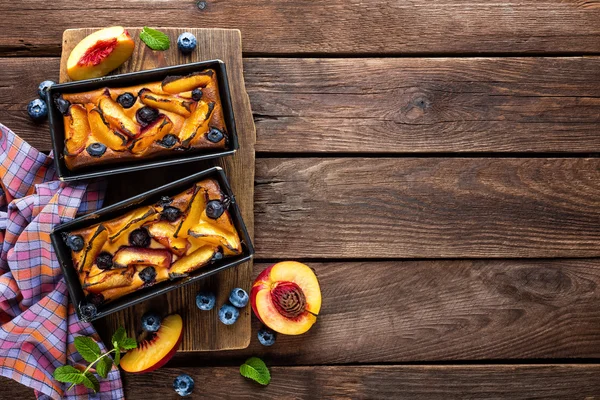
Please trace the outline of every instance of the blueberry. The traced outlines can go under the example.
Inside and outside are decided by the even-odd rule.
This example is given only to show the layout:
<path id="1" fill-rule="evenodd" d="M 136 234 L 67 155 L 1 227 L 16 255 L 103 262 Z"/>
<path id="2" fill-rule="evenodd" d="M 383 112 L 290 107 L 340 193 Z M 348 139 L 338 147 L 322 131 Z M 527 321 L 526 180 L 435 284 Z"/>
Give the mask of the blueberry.
<path id="1" fill-rule="evenodd" d="M 230 325 L 234 324 L 237 320 L 239 316 L 239 310 L 233 306 L 228 304 L 224 304 L 220 309 L 218 314 L 221 322 L 226 325 Z"/>
<path id="2" fill-rule="evenodd" d="M 217 251 L 214 254 L 212 258 L 212 261 L 218 261 L 222 259 L 223 259 L 224 255 L 222 249 L 219 247 Z"/>
<path id="3" fill-rule="evenodd" d="M 50 87 L 51 86 L 55 84 L 56 83 L 50 80 L 46 80 L 46 81 L 41 82 L 38 87 L 38 93 L 41 99 L 45 99 L 46 94 L 48 90 Z"/>
<path id="4" fill-rule="evenodd" d="M 163 210 L 161 214 L 161 219 L 164 219 L 170 222 L 174 222 L 175 221 L 181 216 L 181 212 L 178 208 L 170 206 L 166 206 Z"/>
<path id="5" fill-rule="evenodd" d="M 40 99 L 34 99 L 29 103 L 27 107 L 27 111 L 31 119 L 36 122 L 40 122 L 46 118 L 48 114 L 48 108 L 46 102 Z"/>
<path id="6" fill-rule="evenodd" d="M 257 335 L 260 343 L 265 346 L 271 346 L 275 343 L 276 337 L 276 332 L 273 331 L 265 327 L 259 330 Z"/>
<path id="7" fill-rule="evenodd" d="M 156 312 L 150 311 L 144 314 L 141 319 L 142 325 L 142 330 L 149 332 L 157 332 L 161 325 L 161 317 Z"/>
<path id="8" fill-rule="evenodd" d="M 128 92 L 122 94 L 117 97 L 117 101 L 122 107 L 126 109 L 130 108 L 135 104 L 136 100 L 135 96 L 132 94 Z"/>
<path id="9" fill-rule="evenodd" d="M 159 114 L 158 110 L 155 109 L 147 106 L 145 106 L 136 111 L 136 116 L 137 120 L 142 124 L 148 124 L 152 122 L 157 118 Z"/>
<path id="10" fill-rule="evenodd" d="M 68 115 L 71 103 L 63 98 L 62 96 L 58 95 L 54 98 L 54 102 L 56 106 L 63 116 L 64 115 Z"/>
<path id="11" fill-rule="evenodd" d="M 191 94 L 192 94 L 192 98 L 194 101 L 198 101 L 202 99 L 203 94 L 202 90 L 198 88 L 197 88 L 193 90 Z"/>
<path id="12" fill-rule="evenodd" d="M 186 396 L 190 395 L 193 391 L 194 387 L 194 381 L 189 375 L 185 374 L 181 374 L 175 378 L 173 383 L 173 387 L 177 394 L 181 396 Z"/>
<path id="13" fill-rule="evenodd" d="M 214 308 L 215 302 L 216 302 L 216 298 L 214 294 L 209 292 L 199 292 L 196 297 L 196 303 L 197 307 L 201 310 L 208 311 Z"/>
<path id="14" fill-rule="evenodd" d="M 219 142 L 224 138 L 224 134 L 219 129 L 215 128 L 211 128 L 209 132 L 207 134 L 207 138 L 210 142 L 214 143 L 218 143 Z"/>
<path id="15" fill-rule="evenodd" d="M 197 42 L 196 37 L 192 34 L 188 32 L 184 32 L 178 37 L 177 44 L 180 51 L 184 53 L 190 53 L 196 48 Z"/>
<path id="16" fill-rule="evenodd" d="M 129 242 L 132 246 L 143 247 L 149 247 L 151 239 L 149 234 L 146 228 L 139 228 L 132 231 L 129 235 Z"/>
<path id="17" fill-rule="evenodd" d="M 171 148 L 172 147 L 176 144 L 178 140 L 177 136 L 176 136 L 172 134 L 168 134 L 163 137 L 163 139 L 158 143 L 161 145 L 167 148 Z"/>
<path id="18" fill-rule="evenodd" d="M 72 250 L 76 252 L 77 252 L 81 251 L 84 247 L 84 241 L 82 236 L 78 235 L 69 235 L 66 241 L 66 245 Z"/>
<path id="19" fill-rule="evenodd" d="M 209 218 L 213 219 L 217 219 L 223 214 L 225 210 L 224 206 L 222 202 L 218 200 L 212 200 L 207 203 L 206 210 L 206 214 Z"/>
<path id="20" fill-rule="evenodd" d="M 88 322 L 92 319 L 97 315 L 97 307 L 93 304 L 88 303 L 84 304 L 79 303 L 79 312 L 84 322 Z"/>
<path id="21" fill-rule="evenodd" d="M 113 257 L 110 253 L 106 252 L 102 252 L 97 256 L 96 260 L 96 264 L 99 268 L 104 270 L 112 268 L 113 264 Z"/>
<path id="22" fill-rule="evenodd" d="M 153 266 L 149 266 L 140 271 L 139 275 L 140 279 L 146 283 L 146 284 L 150 284 L 154 282 L 157 274 L 155 269 Z"/>
<path id="23" fill-rule="evenodd" d="M 89 293 L 86 297 L 86 301 L 96 306 L 97 307 L 101 305 L 104 301 L 104 297 L 102 293 L 98 293 L 94 294 L 93 293 Z"/>
<path id="24" fill-rule="evenodd" d="M 230 303 L 234 306 L 238 308 L 242 308 L 246 306 L 248 303 L 249 297 L 246 291 L 241 288 L 234 288 L 230 294 L 229 299 Z"/>
<path id="25" fill-rule="evenodd" d="M 89 155 L 93 156 L 94 157 L 98 157 L 102 156 L 105 152 L 106 151 L 106 147 L 104 144 L 96 142 L 89 145 L 86 149 Z"/>

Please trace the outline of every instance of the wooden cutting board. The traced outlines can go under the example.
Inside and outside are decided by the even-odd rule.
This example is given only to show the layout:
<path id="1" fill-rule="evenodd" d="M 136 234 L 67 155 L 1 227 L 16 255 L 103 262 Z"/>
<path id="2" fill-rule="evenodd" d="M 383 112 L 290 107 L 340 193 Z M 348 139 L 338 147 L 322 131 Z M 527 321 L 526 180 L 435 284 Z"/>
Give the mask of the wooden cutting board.
<path id="1" fill-rule="evenodd" d="M 110 204 L 214 165 L 221 165 L 225 170 L 251 237 L 254 231 L 253 208 L 255 157 L 254 149 L 256 136 L 249 100 L 245 88 L 243 73 L 241 35 L 238 30 L 189 28 L 158 28 L 171 38 L 171 48 L 166 51 L 152 51 L 139 38 L 140 28 L 126 28 L 137 43 L 132 57 L 113 74 L 137 71 L 219 58 L 226 63 L 240 147 L 234 156 L 215 161 L 189 164 L 109 176 L 105 205 Z M 123 325 L 131 336 L 141 331 L 140 319 L 144 312 L 153 309 L 165 314 L 178 313 L 184 318 L 184 334 L 180 351 L 208 351 L 246 348 L 249 344 L 251 333 L 250 320 L 251 310 L 249 305 L 241 312 L 238 322 L 230 327 L 218 321 L 218 308 L 227 301 L 229 293 L 233 288 L 241 287 L 250 292 L 252 263 L 246 263 L 197 283 L 184 287 L 109 316 L 96 322 L 95 325 L 105 342 L 119 325 Z M 60 74 L 60 82 L 70 81 L 66 72 L 66 62 L 71 51 L 79 41 L 99 28 L 67 29 L 63 35 L 63 41 Z M 211 312 L 201 311 L 195 306 L 195 295 L 200 290 L 212 290 L 217 296 L 217 304 Z M 186 31 L 194 34 L 198 41 L 197 49 L 190 55 L 183 55 L 177 48 L 176 42 L 179 35 Z"/>

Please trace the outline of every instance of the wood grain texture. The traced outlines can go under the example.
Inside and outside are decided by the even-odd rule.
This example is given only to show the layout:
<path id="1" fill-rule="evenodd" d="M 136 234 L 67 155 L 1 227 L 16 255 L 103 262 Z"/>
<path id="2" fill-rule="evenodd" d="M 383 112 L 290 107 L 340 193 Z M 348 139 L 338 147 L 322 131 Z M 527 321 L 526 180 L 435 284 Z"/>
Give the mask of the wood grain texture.
<path id="1" fill-rule="evenodd" d="M 596 132 L 600 121 L 600 57 L 580 58 L 461 58 L 335 59 L 293 59 L 245 58 L 244 65 L 247 89 L 253 107 L 258 137 L 256 148 L 259 152 L 294 153 L 315 152 L 372 153 L 512 152 L 600 152 L 600 135 Z M 0 73 L 3 77 L 0 87 L 0 120 L 42 151 L 51 149 L 46 124 L 36 125 L 26 115 L 26 105 L 35 95 L 38 83 L 45 79 L 58 77 L 58 58 L 0 58 Z"/>
<path id="2" fill-rule="evenodd" d="M 474 399 L 488 400 L 503 399 L 523 400 L 537 399 L 568 400 L 581 399 L 592 400 L 600 398 L 600 364 L 548 365 L 488 365 L 466 366 L 365 366 L 271 367 L 272 381 L 268 386 L 262 387 L 241 377 L 237 367 L 205 368 L 165 368 L 149 374 L 125 376 L 125 391 L 128 399 L 143 399 L 154 400 L 181 399 L 172 388 L 173 379 L 180 373 L 191 375 L 195 382 L 195 390 L 189 398 L 216 399 L 343 399 L 384 399 L 403 398 L 419 400 Z M 33 391 L 5 378 L 0 378 L 0 400 L 34 399 Z"/>
<path id="3" fill-rule="evenodd" d="M 274 346 L 266 347 L 259 344 L 256 333 L 262 325 L 253 317 L 251 344 L 247 349 L 231 352 L 215 352 L 200 354 L 177 354 L 169 366 L 239 365 L 249 357 L 258 355 L 270 365 L 316 365 L 487 360 L 600 358 L 600 259 L 566 259 L 561 260 L 518 260 L 351 262 L 308 263 L 316 272 L 322 289 L 323 305 L 316 324 L 306 334 L 298 336 L 278 336 Z M 256 263 L 253 276 L 257 276 L 268 264 Z"/>
<path id="4" fill-rule="evenodd" d="M 5 22 L 0 34 L 0 52 L 6 55 L 29 54 L 59 55 L 63 29 L 120 24 L 131 26 L 174 26 L 235 28 L 241 30 L 244 38 L 244 53 L 291 54 L 303 53 L 334 54 L 427 54 L 478 53 L 596 53 L 600 52 L 600 8 L 596 1 L 568 0 L 513 0 L 494 2 L 483 0 L 400 1 L 392 0 L 349 1 L 345 0 L 313 0 L 308 6 L 285 0 L 259 0 L 252 2 L 240 0 L 205 0 L 201 10 L 195 0 L 160 2 L 149 0 L 91 0 L 84 2 L 73 0 L 35 4 L 0 0 L 0 11 Z"/>
<path id="5" fill-rule="evenodd" d="M 220 59 L 226 63 L 236 124 L 239 136 L 240 148 L 236 155 L 217 161 L 225 169 L 251 237 L 253 230 L 254 149 L 255 132 L 249 100 L 245 90 L 241 52 L 241 39 L 239 31 L 219 29 L 188 29 L 198 38 L 198 47 L 192 55 L 184 56 L 175 46 L 164 52 L 152 51 L 139 40 L 139 29 L 128 29 L 137 41 L 133 56 L 114 73 L 130 72 L 203 60 Z M 109 316 L 96 323 L 105 339 L 121 324 L 131 333 L 140 330 L 140 316 L 149 309 L 154 309 L 167 313 L 179 312 L 185 322 L 184 334 L 181 351 L 230 349 L 245 348 L 250 339 L 250 312 L 242 312 L 235 327 L 225 326 L 218 321 L 216 310 L 206 313 L 200 313 L 195 306 L 195 296 L 199 289 L 210 287 L 216 293 L 219 304 L 223 304 L 234 287 L 249 289 L 252 268 L 251 263 L 246 263 L 202 282 L 192 284 L 180 289 Z M 189 173 L 216 164 L 212 162 L 146 171 L 130 174 L 111 176 L 109 182 L 108 202 L 117 197 L 126 198 L 150 188 L 173 181 L 177 171 Z M 61 82 L 67 81 L 66 61 L 73 47 L 95 29 L 65 30 L 60 77 Z M 184 29 L 164 29 L 173 44 Z"/>
<path id="6" fill-rule="evenodd" d="M 479 152 L 600 152 L 600 57 L 581 58 L 469 58 L 303 59 L 251 58 L 245 60 L 246 77 L 258 132 L 257 151 L 297 153 L 307 152 L 384 153 Z"/>
<path id="7" fill-rule="evenodd" d="M 322 158 L 280 159 L 257 159 L 255 198 L 256 240 L 257 258 L 411 258 L 600 257 L 600 159 L 386 158 Z"/>

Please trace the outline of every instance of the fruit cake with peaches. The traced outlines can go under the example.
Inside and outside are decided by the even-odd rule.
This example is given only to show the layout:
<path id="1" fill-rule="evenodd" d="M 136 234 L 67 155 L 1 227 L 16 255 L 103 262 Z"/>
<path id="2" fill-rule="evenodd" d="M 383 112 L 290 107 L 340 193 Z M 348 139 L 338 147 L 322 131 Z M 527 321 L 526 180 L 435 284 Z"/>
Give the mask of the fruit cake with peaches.
<path id="1" fill-rule="evenodd" d="M 223 194 L 217 181 L 213 179 L 207 179 L 195 184 L 192 188 L 172 197 L 162 197 L 158 203 L 138 208 L 120 217 L 82 229 L 63 234 L 63 239 L 71 251 L 72 260 L 88 302 L 98 306 L 140 289 L 145 288 L 166 280 L 184 277 L 196 270 L 226 257 L 242 254 L 242 244 L 229 212 L 230 199 Z"/>
<path id="2" fill-rule="evenodd" d="M 198 150 L 225 149 L 229 143 L 216 74 L 213 68 L 183 76 L 169 76 L 162 81 L 129 87 L 105 88 L 79 93 L 64 93 L 54 98 L 54 103 L 63 115 L 65 136 L 64 157 L 66 166 L 71 170 L 101 164 L 116 163 L 171 154 L 183 150 Z"/>

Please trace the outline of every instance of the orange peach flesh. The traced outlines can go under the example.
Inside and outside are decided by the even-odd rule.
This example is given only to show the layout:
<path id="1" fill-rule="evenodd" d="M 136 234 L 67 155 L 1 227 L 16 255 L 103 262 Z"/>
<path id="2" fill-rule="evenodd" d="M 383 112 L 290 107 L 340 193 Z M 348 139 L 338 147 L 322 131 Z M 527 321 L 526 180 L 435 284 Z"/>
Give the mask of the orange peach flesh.
<path id="1" fill-rule="evenodd" d="M 306 333 L 315 322 L 321 306 L 321 295 L 319 283 L 313 271 L 306 265 L 295 262 L 283 262 L 274 265 L 261 273 L 255 282 L 251 291 L 251 300 L 253 309 L 258 318 L 266 325 L 272 329 L 282 334 L 295 335 Z"/>
<path id="2" fill-rule="evenodd" d="M 178 314 L 173 314 L 163 319 L 161 326 L 152 339 L 141 342 L 136 349 L 131 350 L 121 359 L 120 366 L 124 371 L 132 373 L 139 373 L 148 372 L 156 369 L 165 364 L 175 353 L 182 338 L 183 326 L 182 318 Z"/>

